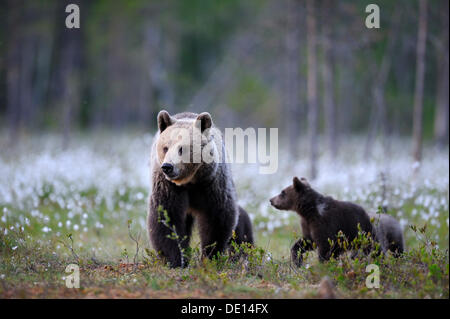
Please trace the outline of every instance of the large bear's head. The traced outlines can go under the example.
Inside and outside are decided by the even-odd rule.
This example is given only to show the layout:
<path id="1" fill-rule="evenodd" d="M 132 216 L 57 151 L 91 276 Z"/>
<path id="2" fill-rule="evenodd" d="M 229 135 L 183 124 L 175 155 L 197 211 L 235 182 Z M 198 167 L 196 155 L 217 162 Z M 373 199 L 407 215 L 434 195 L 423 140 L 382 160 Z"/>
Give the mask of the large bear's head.
<path id="1" fill-rule="evenodd" d="M 210 113 L 204 112 L 199 114 L 191 113 L 183 113 L 172 117 L 167 111 L 161 110 L 157 117 L 159 132 L 159 137 L 156 144 L 157 157 L 162 171 L 167 179 L 179 186 L 186 184 L 192 181 L 201 167 L 208 163 L 207 169 L 215 171 L 218 162 L 221 149 L 218 139 L 221 134 L 213 127 L 213 123 Z"/>

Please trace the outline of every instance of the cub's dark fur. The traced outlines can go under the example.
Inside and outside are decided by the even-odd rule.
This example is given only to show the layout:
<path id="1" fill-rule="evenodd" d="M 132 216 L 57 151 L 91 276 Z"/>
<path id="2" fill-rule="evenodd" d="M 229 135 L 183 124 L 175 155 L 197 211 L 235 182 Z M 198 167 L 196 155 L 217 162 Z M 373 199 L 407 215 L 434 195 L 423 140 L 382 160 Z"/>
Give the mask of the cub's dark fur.
<path id="1" fill-rule="evenodd" d="M 330 241 L 337 242 L 338 234 L 340 230 L 350 243 L 358 234 L 358 224 L 361 231 L 368 233 L 372 233 L 372 225 L 369 217 L 363 208 L 355 204 L 336 200 L 331 197 L 324 196 L 312 189 L 306 179 L 299 180 L 296 176 L 292 185 L 284 189 L 281 193 L 270 200 L 271 204 L 278 209 L 295 211 L 300 217 L 303 236 L 295 243 L 291 249 L 291 257 L 293 262 L 299 266 L 302 264 L 302 254 L 307 251 L 313 249 L 315 244 L 318 249 L 319 260 L 322 261 L 328 260 L 332 255 L 336 257 L 345 250 L 337 244 L 330 246 Z"/>
<path id="2" fill-rule="evenodd" d="M 239 245 L 243 243 L 250 243 L 252 246 L 254 243 L 254 241 L 251 221 L 247 213 L 243 208 L 239 206 L 239 216 L 238 223 L 235 229 L 235 237 L 234 241 Z"/>
<path id="3" fill-rule="evenodd" d="M 404 240 L 402 230 L 399 222 L 393 217 L 389 215 L 385 214 L 369 214 L 373 225 L 373 230 L 375 237 L 376 241 L 380 242 L 381 251 L 385 253 L 390 250 L 396 258 L 404 252 Z"/>

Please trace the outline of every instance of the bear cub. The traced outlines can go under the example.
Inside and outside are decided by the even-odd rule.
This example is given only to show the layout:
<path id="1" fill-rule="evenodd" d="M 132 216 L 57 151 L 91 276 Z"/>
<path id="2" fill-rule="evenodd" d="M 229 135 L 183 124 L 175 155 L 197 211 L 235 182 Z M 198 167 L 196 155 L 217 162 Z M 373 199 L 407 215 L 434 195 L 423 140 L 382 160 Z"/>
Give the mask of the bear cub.
<path id="1" fill-rule="evenodd" d="M 369 215 L 372 221 L 373 229 L 374 236 L 376 241 L 380 243 L 381 252 L 386 254 L 388 250 L 392 252 L 394 257 L 399 257 L 404 251 L 404 240 L 402 230 L 400 224 L 396 219 L 389 215 L 385 214 L 376 214 L 370 213 Z"/>
<path id="2" fill-rule="evenodd" d="M 235 235 L 234 240 L 237 245 L 240 245 L 244 243 L 248 243 L 252 246 L 254 244 L 254 240 L 251 221 L 249 216 L 247 212 L 240 206 L 238 206 L 239 214 L 239 216 L 237 224 L 234 231 L 235 231 Z"/>
<path id="3" fill-rule="evenodd" d="M 350 243 L 358 236 L 359 229 L 367 234 L 373 232 L 370 218 L 363 208 L 353 203 L 340 201 L 333 199 L 332 197 L 324 196 L 314 190 L 304 178 L 300 179 L 294 177 L 292 185 L 286 188 L 278 195 L 269 200 L 271 205 L 280 210 L 286 210 L 295 211 L 300 217 L 303 236 L 291 247 L 291 259 L 297 266 L 301 266 L 302 262 L 302 254 L 317 247 L 318 251 L 319 260 L 324 261 L 329 260 L 332 256 L 337 257 L 345 250 L 337 244 L 338 234 L 340 231 Z M 334 244 L 330 246 L 330 239 Z"/>

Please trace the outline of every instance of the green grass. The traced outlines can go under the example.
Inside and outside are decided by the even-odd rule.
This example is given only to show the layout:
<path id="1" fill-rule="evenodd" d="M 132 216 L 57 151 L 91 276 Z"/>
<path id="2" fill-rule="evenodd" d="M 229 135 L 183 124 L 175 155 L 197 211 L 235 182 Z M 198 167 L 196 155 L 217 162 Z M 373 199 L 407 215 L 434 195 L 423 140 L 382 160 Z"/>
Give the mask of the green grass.
<path id="1" fill-rule="evenodd" d="M 290 247 L 300 235 L 298 219 L 292 214 L 289 224 L 275 228 L 272 232 L 259 228 L 255 230 L 257 240 L 255 249 L 247 249 L 247 258 L 233 260 L 227 255 L 215 260 L 205 260 L 200 257 L 199 240 L 196 232 L 191 242 L 192 256 L 189 267 L 182 269 L 170 269 L 159 260 L 149 245 L 145 228 L 146 208 L 146 190 L 138 188 L 118 191 L 108 201 L 97 197 L 97 192 L 94 188 L 70 194 L 62 198 L 52 197 L 53 188 L 51 184 L 35 197 L 35 211 L 0 205 L 0 210 L 7 219 L 0 222 L 0 298 L 113 298 L 187 298 L 191 297 L 214 298 L 314 298 L 319 296 L 318 284 L 327 275 L 334 284 L 337 295 L 343 298 L 449 298 L 448 231 L 448 211 L 441 214 L 438 223 L 423 228 L 424 222 L 417 216 L 412 216 L 412 210 L 420 208 L 411 200 L 405 201 L 401 209 L 410 223 L 417 226 L 416 230 L 407 227 L 404 232 L 407 244 L 407 252 L 400 258 L 373 256 L 363 256 L 353 260 L 346 255 L 325 263 L 319 263 L 315 252 L 308 254 L 301 268 L 294 267 L 289 260 Z M 80 289 L 65 288 L 65 267 L 73 262 L 80 266 Z M 380 289 L 370 289 L 366 288 L 366 267 L 370 264 L 378 264 L 380 269 Z M 136 244 L 130 236 L 128 225 L 132 236 L 138 238 L 139 252 L 134 263 Z"/>

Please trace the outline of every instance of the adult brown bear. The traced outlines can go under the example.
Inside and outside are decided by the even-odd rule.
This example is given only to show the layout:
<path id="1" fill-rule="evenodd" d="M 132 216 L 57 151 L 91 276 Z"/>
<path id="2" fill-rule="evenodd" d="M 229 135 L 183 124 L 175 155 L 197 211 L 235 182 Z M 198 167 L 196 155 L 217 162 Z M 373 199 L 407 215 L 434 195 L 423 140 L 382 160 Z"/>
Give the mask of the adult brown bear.
<path id="1" fill-rule="evenodd" d="M 155 136 L 152 147 L 150 164 L 151 168 L 151 185 L 148 224 L 150 241 L 157 252 L 168 261 L 171 267 L 184 267 L 188 263 L 183 252 L 188 248 L 194 219 L 198 222 L 202 251 L 203 256 L 212 257 L 218 252 L 224 252 L 228 247 L 233 231 L 236 231 L 236 242 L 248 242 L 253 244 L 253 237 L 250 220 L 246 212 L 237 205 L 236 193 L 229 165 L 225 161 L 226 155 L 221 132 L 214 125 L 210 114 L 206 112 L 199 114 L 187 112 L 171 116 L 168 112 L 163 110 L 158 114 L 157 119 L 159 131 Z"/>

